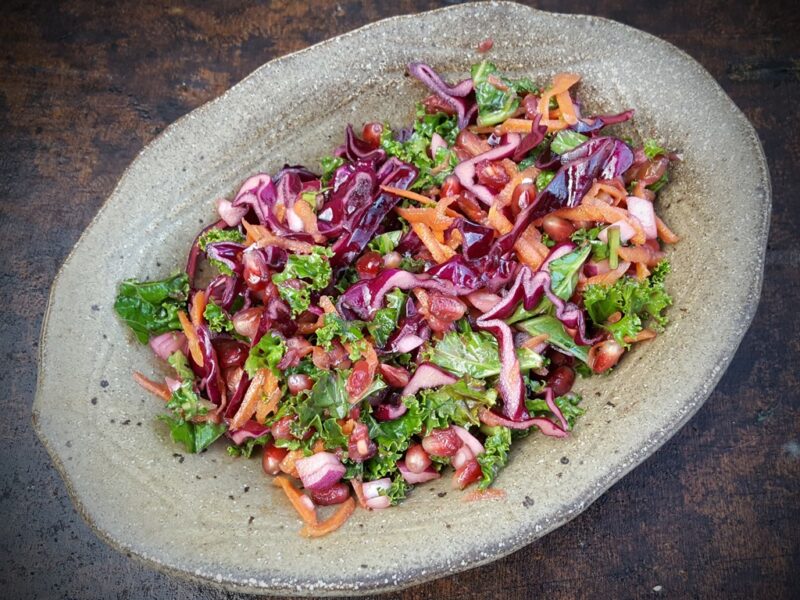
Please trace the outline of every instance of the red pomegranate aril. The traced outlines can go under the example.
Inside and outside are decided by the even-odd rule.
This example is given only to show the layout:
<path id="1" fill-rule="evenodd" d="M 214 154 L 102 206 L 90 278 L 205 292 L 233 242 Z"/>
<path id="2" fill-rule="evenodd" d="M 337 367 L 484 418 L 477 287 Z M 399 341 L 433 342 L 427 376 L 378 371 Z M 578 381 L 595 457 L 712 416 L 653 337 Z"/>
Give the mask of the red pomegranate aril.
<path id="1" fill-rule="evenodd" d="M 422 447 L 428 454 L 436 456 L 450 456 L 454 455 L 463 443 L 457 434 L 451 427 L 447 429 L 432 429 L 429 434 L 422 439 Z"/>
<path id="2" fill-rule="evenodd" d="M 255 307 L 241 310 L 233 316 L 232 320 L 234 329 L 238 334 L 248 338 L 252 338 L 256 335 L 263 311 L 263 307 Z"/>
<path id="3" fill-rule="evenodd" d="M 262 467 L 265 473 L 271 475 L 277 475 L 280 471 L 280 464 L 284 459 L 288 452 L 286 449 L 277 447 L 272 444 L 265 446 L 262 456 Z"/>
<path id="4" fill-rule="evenodd" d="M 466 313 L 467 307 L 462 301 L 455 297 L 433 291 L 429 295 L 430 302 L 428 311 L 432 315 L 436 317 L 441 321 L 455 321 L 459 319 Z"/>
<path id="5" fill-rule="evenodd" d="M 244 252 L 242 255 L 243 271 L 243 277 L 246 284 L 253 290 L 263 290 L 270 281 L 270 272 L 267 264 L 263 256 L 260 252 Z"/>
<path id="6" fill-rule="evenodd" d="M 531 182 L 525 182 L 516 186 L 512 194 L 511 207 L 513 212 L 516 214 L 534 202 L 537 192 L 535 183 Z"/>
<path id="7" fill-rule="evenodd" d="M 463 129 L 458 135 L 456 139 L 456 146 L 464 149 L 473 157 L 483 153 L 488 152 L 491 148 L 488 143 L 467 129 Z"/>
<path id="8" fill-rule="evenodd" d="M 223 369 L 223 376 L 228 394 L 231 398 L 235 393 L 244 372 L 242 368 L 237 366 L 238 367 L 231 367 Z"/>
<path id="9" fill-rule="evenodd" d="M 551 350 L 549 354 L 550 359 L 552 364 L 556 366 L 563 366 L 561 365 L 572 366 L 574 363 L 574 358 L 571 356 L 555 350 Z"/>
<path id="10" fill-rule="evenodd" d="M 542 225 L 545 233 L 552 239 L 557 242 L 562 242 L 568 240 L 574 231 L 573 225 L 568 220 L 552 215 L 548 215 L 544 217 Z"/>
<path id="11" fill-rule="evenodd" d="M 485 217 L 483 210 L 476 200 L 464 194 L 461 194 L 456 201 L 458 208 L 471 220 L 480 223 Z"/>
<path id="12" fill-rule="evenodd" d="M 249 351 L 246 345 L 236 340 L 223 339 L 219 339 L 212 342 L 217 354 L 218 359 L 222 368 L 243 366 L 247 358 Z"/>
<path id="13" fill-rule="evenodd" d="M 271 428 L 271 433 L 274 439 L 293 439 L 294 437 L 290 431 L 290 427 L 296 416 L 286 416 L 274 423 Z"/>
<path id="14" fill-rule="evenodd" d="M 558 366 L 549 376 L 547 382 L 556 397 L 564 395 L 570 391 L 574 383 L 576 375 L 574 370 L 567 366 Z"/>
<path id="15" fill-rule="evenodd" d="M 615 366 L 624 352 L 624 348 L 613 339 L 608 339 L 593 346 L 589 353 L 589 365 L 595 373 L 601 373 Z"/>
<path id="16" fill-rule="evenodd" d="M 396 251 L 392 251 L 385 254 L 383 258 L 383 266 L 388 269 L 391 268 L 398 268 L 402 262 L 402 255 Z"/>
<path id="17" fill-rule="evenodd" d="M 314 383 L 310 376 L 303 374 L 292 374 L 287 377 L 287 384 L 290 394 L 295 395 L 303 391 L 312 389 Z"/>
<path id="18" fill-rule="evenodd" d="M 510 181 L 510 177 L 504 168 L 498 164 L 488 161 L 481 161 L 476 166 L 477 181 L 496 193 L 500 191 Z"/>
<path id="19" fill-rule="evenodd" d="M 349 395 L 351 404 L 360 399 L 372 382 L 372 375 L 371 375 L 368 362 L 364 359 L 360 359 L 355 364 L 352 371 L 347 380 L 346 385 L 346 389 Z"/>
<path id="20" fill-rule="evenodd" d="M 383 265 L 383 259 L 380 254 L 374 251 L 368 251 L 359 258 L 356 263 L 356 269 L 361 279 L 374 278 L 380 271 Z"/>
<path id="21" fill-rule="evenodd" d="M 479 43 L 477 47 L 478 52 L 482 52 L 481 53 L 489 51 L 492 48 L 494 43 L 492 38 L 486 38 Z"/>
<path id="22" fill-rule="evenodd" d="M 440 189 L 440 196 L 445 197 L 456 196 L 461 193 L 462 187 L 457 176 L 453 175 L 448 175 L 443 182 Z"/>
<path id="23" fill-rule="evenodd" d="M 420 473 L 426 470 L 432 463 L 431 459 L 420 444 L 412 444 L 408 449 L 405 456 L 405 464 L 409 471 L 416 473 Z"/>
<path id="24" fill-rule="evenodd" d="M 407 384 L 410 378 L 408 371 L 403 368 L 381 363 L 379 369 L 386 383 L 393 387 L 402 388 Z"/>
<path id="25" fill-rule="evenodd" d="M 357 423 L 349 437 L 348 444 L 348 452 L 350 460 L 357 462 L 362 462 L 375 455 L 377 449 L 375 444 L 369 437 L 369 430 L 365 423 Z"/>
<path id="26" fill-rule="evenodd" d="M 362 139 L 366 142 L 373 148 L 378 148 L 380 145 L 381 135 L 383 131 L 383 125 L 377 122 L 369 122 L 364 125 L 362 132 Z"/>
<path id="27" fill-rule="evenodd" d="M 464 464 L 461 468 L 457 469 L 453 477 L 453 488 L 463 489 L 480 479 L 482 472 L 480 465 L 476 459 L 471 459 Z"/>
<path id="28" fill-rule="evenodd" d="M 321 506 L 328 506 L 343 503 L 350 495 L 350 489 L 348 485 L 342 482 L 339 482 L 324 490 L 314 492 L 314 491 L 308 490 L 309 493 L 314 503 Z"/>
<path id="29" fill-rule="evenodd" d="M 538 109 L 539 97 L 533 94 L 527 94 L 522 101 L 522 106 L 525 111 L 526 119 L 533 120 L 538 113 Z"/>

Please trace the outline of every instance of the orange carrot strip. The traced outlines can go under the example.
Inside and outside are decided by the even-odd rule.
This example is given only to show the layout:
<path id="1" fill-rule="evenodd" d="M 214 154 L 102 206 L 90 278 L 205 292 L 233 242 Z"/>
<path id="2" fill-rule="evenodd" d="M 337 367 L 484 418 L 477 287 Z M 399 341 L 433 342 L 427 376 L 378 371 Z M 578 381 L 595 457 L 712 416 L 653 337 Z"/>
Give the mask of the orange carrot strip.
<path id="1" fill-rule="evenodd" d="M 252 239 L 260 248 L 271 245 L 283 248 L 299 254 L 311 254 L 315 246 L 309 243 L 277 236 L 268 231 L 264 226 L 256 225 L 252 225 L 243 219 L 242 223 L 247 233 L 248 240 Z"/>
<path id="2" fill-rule="evenodd" d="M 187 338 L 189 351 L 194 361 L 199 367 L 203 367 L 204 363 L 203 355 L 199 343 L 199 339 L 194 326 L 189 319 L 184 311 L 178 311 L 178 317 L 182 327 L 183 331 Z"/>
<path id="3" fill-rule="evenodd" d="M 426 204 L 435 204 L 434 200 L 418 193 L 408 190 L 381 185 L 380 188 L 384 191 L 403 198 L 420 202 Z"/>
<path id="4" fill-rule="evenodd" d="M 253 378 L 250 383 L 240 406 L 230 422 L 230 429 L 233 430 L 240 428 L 255 414 L 260 399 L 262 395 L 262 389 L 266 380 L 267 372 L 265 369 L 260 369 Z"/>
<path id="5" fill-rule="evenodd" d="M 516 173 L 497 195 L 495 201 L 500 207 L 505 207 L 510 203 L 515 189 L 522 183 L 528 182 L 533 183 L 539 173 L 539 169 L 533 166 L 527 168 L 520 172 Z"/>
<path id="6" fill-rule="evenodd" d="M 278 464 L 281 471 L 295 478 L 299 478 L 299 474 L 297 470 L 296 463 L 299 460 L 305 457 L 304 451 L 299 449 L 288 452 L 281 462 Z"/>
<path id="7" fill-rule="evenodd" d="M 444 215 L 438 215 L 435 208 L 406 208 L 398 207 L 394 210 L 410 223 L 421 223 L 435 231 L 443 232 L 452 225 L 453 219 Z"/>
<path id="8" fill-rule="evenodd" d="M 636 278 L 640 281 L 642 281 L 649 277 L 650 273 L 649 269 L 642 263 L 638 262 L 635 263 L 636 269 Z"/>
<path id="9" fill-rule="evenodd" d="M 509 118 L 494 129 L 494 132 L 500 135 L 507 133 L 530 133 L 532 130 L 533 121 L 526 119 Z"/>
<path id="10" fill-rule="evenodd" d="M 278 475 L 273 480 L 274 485 L 281 487 L 295 510 L 306 524 L 314 526 L 318 525 L 316 510 L 310 498 L 294 487 L 288 478 Z"/>
<path id="11" fill-rule="evenodd" d="M 648 329 L 643 329 L 634 336 L 626 336 L 623 338 L 626 343 L 635 343 L 652 339 L 656 337 L 657 335 L 655 331 Z"/>
<path id="12" fill-rule="evenodd" d="M 316 242 L 322 242 L 326 239 L 320 234 L 318 227 L 317 217 L 310 205 L 305 201 L 299 198 L 295 203 L 293 209 L 294 211 L 301 220 L 305 231 L 310 234 Z"/>
<path id="13" fill-rule="evenodd" d="M 539 100 L 538 111 L 543 117 L 549 117 L 540 121 L 540 124 L 547 126 L 549 131 L 555 131 L 567 127 L 566 121 L 549 119 L 550 115 L 549 106 L 551 98 L 566 91 L 580 80 L 580 76 L 574 74 L 564 73 L 559 73 L 554 77 L 552 86 L 543 93 Z"/>
<path id="14" fill-rule="evenodd" d="M 475 490 L 464 497 L 464 502 L 472 502 L 480 500 L 500 500 L 505 499 L 507 493 L 503 490 L 492 488 L 484 490 Z"/>
<path id="15" fill-rule="evenodd" d="M 654 250 L 648 246 L 624 247 L 622 246 L 617 249 L 617 253 L 620 259 L 634 263 L 641 263 L 647 267 L 654 267 L 664 258 L 664 252 Z"/>
<path id="16" fill-rule="evenodd" d="M 197 328 L 201 326 L 204 321 L 204 313 L 207 303 L 206 294 L 204 290 L 199 290 L 193 295 L 192 304 L 190 315 L 192 324 Z"/>
<path id="17" fill-rule="evenodd" d="M 575 107 L 569 94 L 566 90 L 556 95 L 556 99 L 560 110 L 562 119 L 569 125 L 575 125 L 578 120 Z"/>
<path id="18" fill-rule="evenodd" d="M 523 343 L 522 346 L 527 349 L 533 349 L 541 343 L 546 342 L 549 338 L 549 334 L 545 333 L 540 334 L 530 338 Z"/>
<path id="19" fill-rule="evenodd" d="M 620 262 L 619 266 L 615 269 L 603 274 L 597 275 L 586 279 L 583 283 L 584 288 L 590 285 L 612 285 L 624 275 L 630 267 L 630 262 Z"/>
<path id="20" fill-rule="evenodd" d="M 163 400 L 168 401 L 171 399 L 171 393 L 166 385 L 158 383 L 149 379 L 141 373 L 137 371 L 134 371 L 133 378 L 142 388 L 151 393 L 162 398 Z"/>
<path id="21" fill-rule="evenodd" d="M 360 506 L 365 509 L 369 509 L 366 503 L 366 499 L 363 493 L 363 485 L 361 481 L 355 478 L 350 480 L 351 485 L 358 500 Z"/>
<path id="22" fill-rule="evenodd" d="M 525 238 L 522 236 L 516 242 L 514 246 L 520 261 L 536 270 L 541 264 L 543 259 L 536 250 L 534 246 Z M 502 234 L 508 233 L 513 227 L 512 223 L 498 210 L 494 204 L 490 208 L 487 220 L 492 227 Z"/>
<path id="23" fill-rule="evenodd" d="M 455 255 L 455 251 L 448 247 L 441 244 L 437 241 L 430 228 L 422 223 L 412 223 L 411 227 L 431 254 L 433 258 L 436 262 L 441 264 L 450 258 Z"/>
<path id="24" fill-rule="evenodd" d="M 492 134 L 495 130 L 495 126 L 480 126 L 474 125 L 468 127 L 468 130 L 473 133 L 480 134 Z"/>
<path id="25" fill-rule="evenodd" d="M 335 306 L 328 295 L 324 295 L 319 298 L 318 304 L 324 311 L 326 314 L 330 313 L 337 314 L 337 310 Z"/>
<path id="26" fill-rule="evenodd" d="M 601 200 L 587 197 L 583 200 L 582 204 L 572 208 L 564 208 L 553 211 L 552 215 L 574 221 L 594 221 L 610 223 L 615 223 L 619 221 L 626 221 L 636 233 L 631 240 L 636 245 L 645 244 L 646 236 L 640 222 L 631 218 L 626 210 L 611 206 Z"/>
<path id="27" fill-rule="evenodd" d="M 663 241 L 668 244 L 675 244 L 680 240 L 679 236 L 672 232 L 668 226 L 664 222 L 660 217 L 656 216 L 656 220 L 657 234 L 659 238 Z"/>
<path id="28" fill-rule="evenodd" d="M 256 421 L 263 424 L 266 418 L 275 411 L 281 398 L 281 394 L 277 378 L 270 369 L 263 369 L 266 373 L 261 392 L 262 396 L 257 403 L 256 416 Z"/>
<path id="29" fill-rule="evenodd" d="M 355 502 L 351 496 L 346 501 L 342 503 L 332 516 L 321 523 L 317 524 L 307 524 L 300 530 L 300 535 L 304 537 L 311 538 L 321 537 L 328 534 L 342 526 L 352 514 L 355 508 Z"/>

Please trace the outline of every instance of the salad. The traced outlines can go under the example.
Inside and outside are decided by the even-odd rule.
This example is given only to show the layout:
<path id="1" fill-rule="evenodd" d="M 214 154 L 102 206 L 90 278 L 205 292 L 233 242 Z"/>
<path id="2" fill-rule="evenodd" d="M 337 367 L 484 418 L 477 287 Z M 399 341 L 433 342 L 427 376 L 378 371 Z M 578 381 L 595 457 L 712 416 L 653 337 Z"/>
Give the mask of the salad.
<path id="1" fill-rule="evenodd" d="M 663 285 L 669 270 L 662 247 L 679 239 L 654 212 L 655 196 L 667 182 L 670 163 L 680 158 L 651 139 L 640 145 L 608 133 L 605 127 L 631 119 L 632 109 L 615 115 L 584 116 L 574 88 L 581 77 L 563 72 L 546 85 L 505 76 L 489 61 L 471 68 L 471 77 L 451 86 L 425 64 L 411 63 L 407 70 L 429 89 L 410 127 L 394 129 L 387 123 L 367 122 L 360 135 L 348 124 L 343 144 L 321 160 L 320 171 L 287 165 L 272 176 L 261 172 L 247 179 L 233 198 L 216 200 L 219 219 L 198 232 L 183 270 L 160 281 L 122 281 L 114 309 L 136 336 L 169 365 L 169 375 L 157 382 L 134 372 L 135 381 L 167 403 L 161 420 L 187 452 L 201 452 L 217 441 L 225 441 L 229 455 L 248 458 L 260 452 L 263 467 L 303 520 L 302 536 L 322 536 L 341 526 L 357 506 L 383 510 L 405 499 L 414 485 L 449 476 L 455 488 L 477 487 L 470 499 L 503 493 L 490 488 L 507 462 L 513 441 L 532 433 L 561 438 L 568 436 L 583 411 L 572 388 L 576 377 L 609 372 L 632 346 L 656 337 L 666 324 L 665 310 L 672 302 Z M 333 505 L 326 519 L 318 516 L 318 507 Z"/>

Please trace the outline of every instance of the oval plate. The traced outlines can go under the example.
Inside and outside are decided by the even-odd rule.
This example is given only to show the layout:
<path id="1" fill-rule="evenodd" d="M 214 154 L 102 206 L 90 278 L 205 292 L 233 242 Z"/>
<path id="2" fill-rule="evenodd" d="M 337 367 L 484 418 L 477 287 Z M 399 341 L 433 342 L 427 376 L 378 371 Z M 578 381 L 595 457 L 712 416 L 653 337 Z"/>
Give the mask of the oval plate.
<path id="1" fill-rule="evenodd" d="M 509 3 L 480 3 L 382 21 L 264 65 L 225 94 L 179 120 L 141 152 L 68 257 L 55 281 L 43 330 L 34 422 L 82 515 L 107 542 L 169 572 L 243 591 L 315 595 L 395 589 L 486 563 L 511 552 L 570 520 L 675 433 L 704 402 L 727 366 L 751 320 L 759 298 L 770 207 L 770 185 L 764 155 L 751 125 L 703 68 L 674 46 L 630 27 L 599 18 L 550 14 Z M 659 203 L 662 216 L 684 239 L 670 254 L 674 272 L 667 284 L 675 299 L 668 332 L 629 355 L 613 375 L 581 382 L 587 411 L 571 437 L 561 441 L 535 434 L 516 446 L 496 485 L 507 493 L 505 500 L 468 503 L 444 481 L 418 487 L 400 507 L 378 512 L 357 511 L 342 530 L 313 542 L 298 537 L 300 524 L 293 511 L 260 471 L 260 461 L 230 458 L 222 444 L 201 455 L 181 456 L 156 416 L 164 408 L 131 383 L 131 370 L 161 373 L 148 348 L 133 341 L 112 311 L 117 283 L 125 277 L 166 276 L 174 265 L 179 267 L 200 224 L 212 221 L 213 198 L 232 194 L 243 178 L 257 171 L 275 172 L 285 161 L 313 165 L 341 141 L 345 123 L 385 119 L 396 125 L 411 123 L 414 105 L 427 93 L 403 72 L 410 60 L 425 60 L 453 80 L 482 58 L 474 49 L 484 36 L 496 42 L 488 57 L 507 72 L 546 81 L 558 70 L 582 73 L 581 96 L 588 105 L 586 113 L 637 109 L 630 135 L 637 139 L 655 137 L 684 155 Z"/>

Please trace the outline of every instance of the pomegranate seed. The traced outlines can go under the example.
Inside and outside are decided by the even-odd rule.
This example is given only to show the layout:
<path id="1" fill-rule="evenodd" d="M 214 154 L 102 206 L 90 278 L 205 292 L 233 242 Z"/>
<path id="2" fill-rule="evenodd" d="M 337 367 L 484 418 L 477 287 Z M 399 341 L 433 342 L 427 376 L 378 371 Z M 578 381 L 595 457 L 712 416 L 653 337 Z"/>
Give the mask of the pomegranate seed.
<path id="1" fill-rule="evenodd" d="M 232 397 L 235 393 L 244 372 L 241 367 L 230 367 L 223 370 L 223 376 L 229 397 Z"/>
<path id="2" fill-rule="evenodd" d="M 393 387 L 402 388 L 407 384 L 410 378 L 408 371 L 403 368 L 381 363 L 379 366 L 380 371 L 387 384 Z"/>
<path id="3" fill-rule="evenodd" d="M 220 365 L 223 369 L 230 367 L 239 367 L 243 366 L 247 358 L 249 350 L 246 345 L 239 341 L 226 339 L 219 339 L 212 342 L 217 354 Z"/>
<path id="4" fill-rule="evenodd" d="M 262 467 L 264 472 L 270 475 L 277 475 L 280 471 L 280 465 L 288 453 L 286 449 L 277 447 L 271 444 L 266 446 L 262 455 Z"/>
<path id="5" fill-rule="evenodd" d="M 245 252 L 242 254 L 243 272 L 243 276 L 244 280 L 249 287 L 254 290 L 263 290 L 270 281 L 270 272 L 264 256 L 261 252 Z"/>
<path id="6" fill-rule="evenodd" d="M 242 310 L 235 314 L 232 319 L 234 328 L 237 333 L 248 338 L 252 338 L 256 335 L 263 311 L 263 307 L 255 307 Z"/>
<path id="7" fill-rule="evenodd" d="M 422 446 L 428 454 L 438 456 L 451 456 L 455 454 L 463 442 L 452 427 L 447 429 L 434 429 L 422 439 Z"/>
<path id="8" fill-rule="evenodd" d="M 375 277 L 380 271 L 383 264 L 383 260 L 380 254 L 374 251 L 368 251 L 359 258 L 356 263 L 356 269 L 361 279 L 366 279 Z"/>
<path id="9" fill-rule="evenodd" d="M 360 359 L 355 364 L 353 370 L 349 376 L 346 384 L 346 388 L 352 403 L 360 399 L 371 383 L 373 378 L 370 371 L 368 362 L 364 359 Z"/>
<path id="10" fill-rule="evenodd" d="M 513 212 L 517 214 L 534 202 L 537 193 L 535 184 L 531 182 L 527 182 L 519 184 L 515 187 L 512 196 L 511 207 Z"/>
<path id="11" fill-rule="evenodd" d="M 492 38 L 486 38 L 479 43 L 477 47 L 478 52 L 486 52 L 492 49 L 494 43 Z"/>
<path id="12" fill-rule="evenodd" d="M 420 444 L 412 444 L 408 449 L 405 456 L 405 465 L 412 473 L 421 473 L 430 466 L 432 462 L 428 455 Z"/>
<path id="13" fill-rule="evenodd" d="M 293 415 L 291 416 L 287 416 L 282 418 L 273 424 L 271 428 L 271 433 L 274 439 L 292 439 L 295 437 L 291 434 L 290 429 L 291 424 L 297 416 Z"/>
<path id="14" fill-rule="evenodd" d="M 350 494 L 350 489 L 348 485 L 342 482 L 338 482 L 326 490 L 318 491 L 309 491 L 311 498 L 316 505 L 326 506 L 340 504 L 349 498 Z"/>
<path id="15" fill-rule="evenodd" d="M 392 251 L 383 256 L 383 266 L 388 269 L 389 268 L 398 268 L 402 262 L 402 258 L 401 254 L 395 251 Z"/>
<path id="16" fill-rule="evenodd" d="M 313 381 L 310 376 L 303 374 L 292 374 L 287 377 L 287 384 L 290 394 L 295 395 L 302 391 L 312 389 L 313 385 Z"/>
<path id="17" fill-rule="evenodd" d="M 491 190 L 496 193 L 500 191 L 510 180 L 510 177 L 504 168 L 498 164 L 488 161 L 482 161 L 476 164 L 476 172 L 478 181 Z"/>
<path id="18" fill-rule="evenodd" d="M 528 94 L 523 98 L 522 105 L 526 114 L 526 119 L 533 120 L 538 113 L 538 109 L 539 97 L 533 94 Z"/>
<path id="19" fill-rule="evenodd" d="M 552 239 L 557 242 L 562 242 L 568 240 L 574 231 L 572 223 L 565 219 L 552 215 L 548 215 L 544 217 L 542 226 L 545 232 Z"/>
<path id="20" fill-rule="evenodd" d="M 441 187 L 440 194 L 441 197 L 456 196 L 462 192 L 462 187 L 457 176 L 453 175 L 449 175 L 444 180 Z"/>
<path id="21" fill-rule="evenodd" d="M 567 366 L 559 366 L 552 372 L 548 378 L 548 385 L 552 390 L 556 397 L 562 396 L 570 391 L 574 383 L 576 375 L 574 370 Z"/>
<path id="22" fill-rule="evenodd" d="M 383 131 L 383 127 L 382 124 L 375 122 L 369 122 L 364 125 L 362 132 L 362 139 L 366 142 L 373 148 L 378 148 L 380 145 L 381 135 Z"/>
<path id="23" fill-rule="evenodd" d="M 601 373 L 611 368 L 616 365 L 624 350 L 614 339 L 608 339 L 593 346 L 589 353 L 589 363 L 592 369 L 596 373 Z"/>
<path id="24" fill-rule="evenodd" d="M 462 490 L 479 479 L 481 477 L 482 471 L 479 463 L 473 458 L 465 463 L 462 467 L 456 470 L 453 479 L 453 487 L 457 488 Z"/>
<path id="25" fill-rule="evenodd" d="M 491 148 L 488 143 L 467 129 L 463 129 L 458 135 L 456 139 L 456 146 L 464 149 L 473 157 L 488 151 L 492 149 Z"/>

